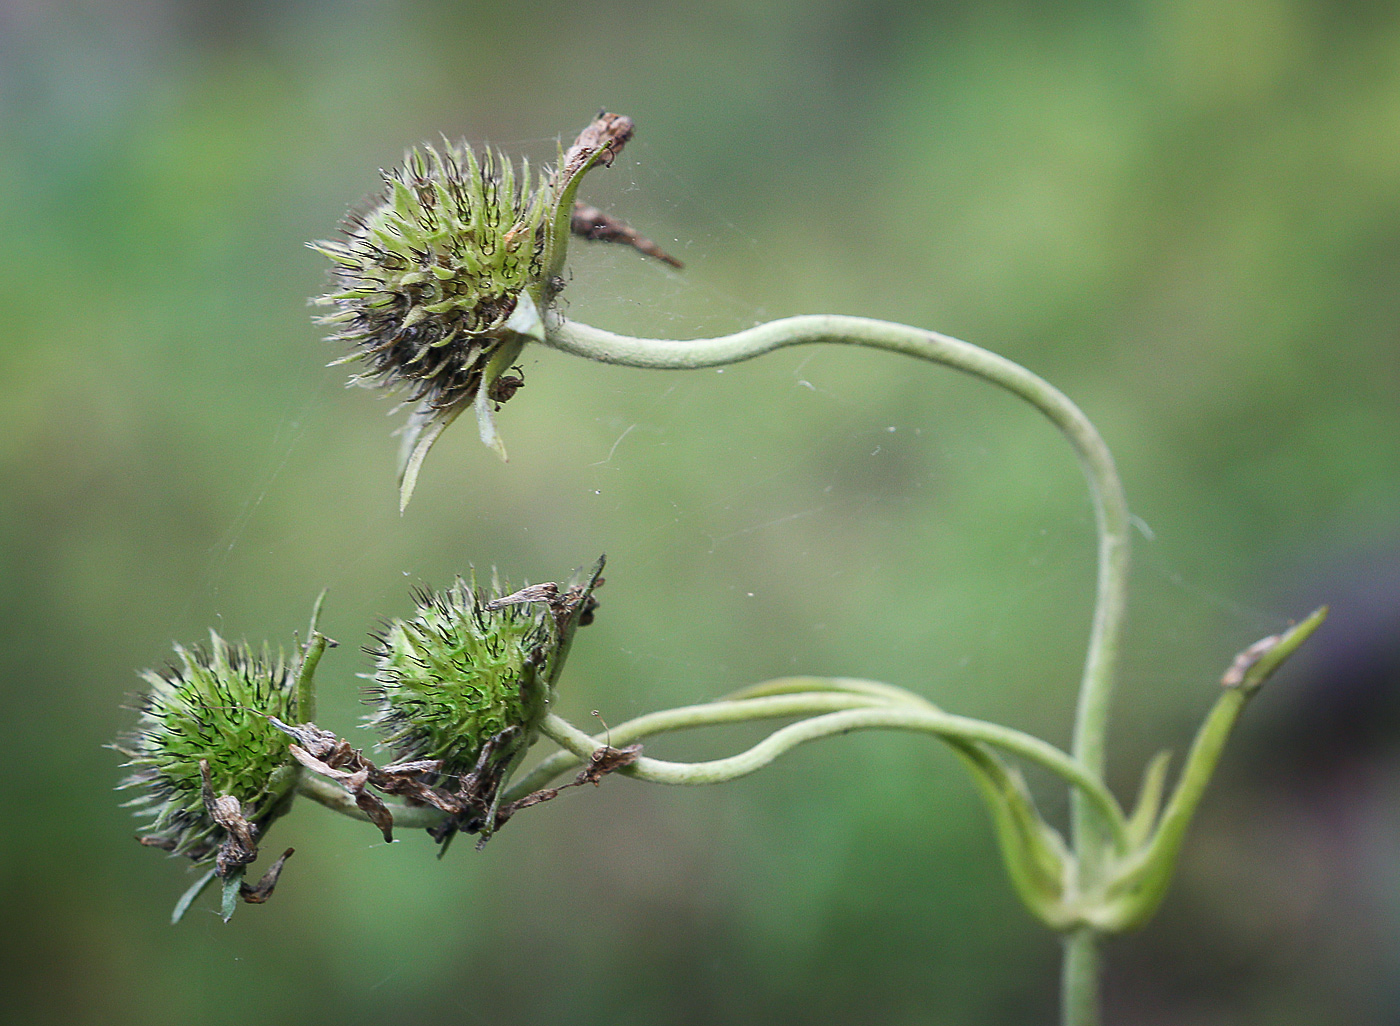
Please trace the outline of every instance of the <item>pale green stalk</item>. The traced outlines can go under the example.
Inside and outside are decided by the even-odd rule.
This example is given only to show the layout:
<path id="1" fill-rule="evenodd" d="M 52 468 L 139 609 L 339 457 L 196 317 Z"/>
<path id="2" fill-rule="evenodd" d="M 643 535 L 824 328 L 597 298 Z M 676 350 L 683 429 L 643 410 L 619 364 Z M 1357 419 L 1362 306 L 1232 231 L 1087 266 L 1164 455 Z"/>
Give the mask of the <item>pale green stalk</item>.
<path id="1" fill-rule="evenodd" d="M 1126 500 L 1110 452 L 1091 422 L 1062 392 L 1024 368 L 996 354 L 945 335 L 895 323 L 833 314 L 785 318 L 719 338 L 680 341 L 638 338 L 619 335 L 560 318 L 551 319 L 543 342 L 553 348 L 610 364 L 659 369 L 697 369 L 741 362 L 784 347 L 814 343 L 857 345 L 906 354 L 966 372 L 1005 389 L 1034 405 L 1063 433 L 1076 452 L 1089 484 L 1098 535 L 1096 602 L 1076 709 L 1072 756 L 1051 768 L 1077 785 L 1072 793 L 1072 844 L 1081 886 L 1099 876 L 1111 851 L 1126 845 L 1125 829 L 1117 805 L 1103 786 L 1107 723 L 1126 605 L 1130 527 Z M 792 745 L 819 735 L 829 720 L 851 717 L 865 725 L 928 730 L 950 737 L 972 738 L 972 733 L 950 731 L 935 711 L 892 710 L 873 709 L 830 714 L 784 728 L 747 753 L 711 764 L 709 770 L 671 770 L 644 759 L 627 769 L 635 775 L 688 776 L 749 772 Z M 1097 959 L 1094 936 L 1086 929 L 1075 934 L 1066 951 L 1066 982 L 1074 981 L 1075 1024 L 1097 1023 Z M 1003 745 L 1044 765 L 1044 752 Z M 976 720 L 959 725 L 971 730 Z"/>
<path id="2" fill-rule="evenodd" d="M 1058 427 L 1072 445 L 1088 479 L 1098 530 L 1097 598 L 1077 710 L 1073 754 L 1087 771 L 1102 777 L 1105 760 L 1105 736 L 1121 630 L 1125 613 L 1129 546 L 1129 513 L 1110 451 L 1088 418 L 1058 389 L 1016 363 L 974 345 L 938 333 L 891 322 L 837 315 L 811 315 L 782 319 L 722 337 L 682 341 L 638 338 L 620 335 L 564 319 L 551 319 L 543 343 L 561 351 L 610 364 L 657 369 L 698 369 L 741 362 L 785 347 L 815 343 L 856 345 L 902 353 L 957 369 L 995 384 L 1031 403 Z M 1092 843 L 1081 815 L 1076 817 L 1076 845 Z"/>
<path id="3" fill-rule="evenodd" d="M 1033 736 L 1000 725 L 913 706 L 881 703 L 815 715 L 779 729 L 746 751 L 730 757 L 700 763 L 681 763 L 642 757 L 618 771 L 650 782 L 690 785 L 718 783 L 742 777 L 765 767 L 780 755 L 805 742 L 862 729 L 897 729 L 934 734 L 952 742 L 981 742 L 1009 751 L 1053 771 L 1076 786 L 1111 829 L 1115 842 L 1126 845 L 1126 826 L 1116 801 L 1101 782 L 1065 752 Z M 556 715 L 549 714 L 540 731 L 583 761 L 603 744 Z M 669 711 L 691 721 L 684 724 L 673 722 L 672 729 L 705 723 L 705 705 Z M 729 715 L 723 722 L 733 722 L 744 717 Z M 741 703 L 714 703 L 718 705 L 736 705 Z"/>
<path id="4" fill-rule="evenodd" d="M 731 701 L 776 695 L 806 692 L 839 692 L 871 696 L 890 702 L 913 704 L 928 708 L 939 708 L 926 698 L 906 689 L 886 683 L 846 677 L 824 678 L 804 675 L 777 678 L 744 687 L 725 696 L 722 700 Z"/>
<path id="5" fill-rule="evenodd" d="M 652 712 L 620 724 L 598 736 L 590 750 L 609 745 L 620 747 L 652 735 L 703 726 L 773 718 L 801 716 L 884 703 L 876 698 L 836 693 L 815 695 L 806 692 L 735 701 L 727 700 Z M 512 800 L 543 787 L 560 774 L 582 763 L 586 759 L 566 747 L 544 759 L 508 790 L 507 799 Z"/>
<path id="6" fill-rule="evenodd" d="M 1064 949 L 1061 986 L 1061 1026 L 1100 1026 L 1099 993 L 1100 953 L 1096 935 L 1092 929 L 1084 927 L 1066 934 L 1063 939 Z"/>
<path id="7" fill-rule="evenodd" d="M 593 737 L 550 712 L 538 729 L 561 747 L 496 799 L 516 802 L 604 750 L 658 734 L 708 725 L 783 718 L 796 719 L 737 755 L 693 764 L 639 756 L 616 772 L 653 782 L 680 785 L 719 783 L 751 774 L 804 742 L 863 729 L 894 729 L 932 734 L 949 744 L 968 767 L 988 804 L 1011 881 L 1033 914 L 1064 935 L 1062 1026 L 1099 1026 L 1099 936 L 1140 925 L 1153 913 L 1165 893 L 1177 852 L 1238 714 L 1262 680 L 1322 622 L 1325 609 L 1278 637 L 1264 639 L 1240 655 L 1224 680 L 1227 688 L 1199 731 L 1174 792 L 1162 807 L 1166 760 L 1155 759 L 1146 773 L 1138 806 L 1128 818 L 1103 782 L 1107 723 L 1124 616 L 1129 554 L 1129 513 L 1111 455 L 1093 425 L 1062 392 L 1006 358 L 948 336 L 891 322 L 840 316 L 805 316 L 781 320 L 719 338 L 684 341 L 632 338 L 556 318 L 525 333 L 554 348 L 601 362 L 654 369 L 696 369 L 732 364 L 789 346 L 821 342 L 870 347 L 914 356 L 977 376 L 1029 402 L 1059 428 L 1074 449 L 1089 484 L 1097 531 L 1097 595 L 1077 703 L 1071 754 L 1017 729 L 947 713 L 919 695 L 891 685 L 849 678 L 788 677 L 747 687 L 719 701 L 650 713 Z M 1056 773 L 1072 787 L 1071 848 L 1040 816 L 1018 770 L 1000 759 L 997 749 Z M 345 815 L 367 819 L 344 788 L 305 774 L 298 791 Z M 299 706 L 310 708 L 310 675 L 326 643 L 312 622 L 298 681 Z M 434 808 L 390 804 L 396 825 L 407 828 L 436 826 L 444 815 Z"/>
<path id="8" fill-rule="evenodd" d="M 676 784 L 714 783 L 748 775 L 803 742 L 860 729 L 898 729 L 934 734 L 972 760 L 974 772 L 992 772 L 1001 788 L 1012 778 L 975 755 L 982 744 L 1008 752 L 1055 772 L 1072 786 L 1072 857 L 1066 886 L 1078 894 L 1099 877 L 1109 860 L 1126 855 L 1129 845 L 1127 820 L 1103 783 L 1106 727 L 1125 606 L 1129 528 L 1127 506 L 1110 453 L 1093 425 L 1061 391 L 1017 364 L 986 350 L 941 334 L 894 323 L 844 316 L 803 316 L 777 321 L 721 338 L 677 341 L 627 337 L 552 317 L 540 341 L 556 349 L 610 364 L 661 369 L 696 369 L 732 364 L 789 346 L 821 342 L 870 347 L 917 357 L 977 376 L 1031 403 L 1059 428 L 1074 448 L 1090 486 L 1098 537 L 1096 602 L 1076 712 L 1072 755 L 1018 730 L 949 714 L 906 690 L 872 682 L 843 679 L 787 678 L 746 688 L 726 700 L 648 714 L 594 738 L 551 713 L 540 729 L 565 750 L 547 758 L 503 795 L 507 802 L 524 796 L 607 745 L 621 746 L 645 736 L 704 725 L 803 716 L 737 756 L 697 763 L 678 763 L 642 756 L 619 772 L 653 782 Z M 1085 925 L 1068 936 L 1066 950 L 1066 1024 L 1086 1026 L 1097 1021 L 1097 954 L 1093 929 Z M 349 794 L 326 781 L 303 778 L 298 790 L 337 811 L 365 819 Z M 442 814 L 433 809 L 394 805 L 395 823 L 407 828 L 438 823 Z"/>

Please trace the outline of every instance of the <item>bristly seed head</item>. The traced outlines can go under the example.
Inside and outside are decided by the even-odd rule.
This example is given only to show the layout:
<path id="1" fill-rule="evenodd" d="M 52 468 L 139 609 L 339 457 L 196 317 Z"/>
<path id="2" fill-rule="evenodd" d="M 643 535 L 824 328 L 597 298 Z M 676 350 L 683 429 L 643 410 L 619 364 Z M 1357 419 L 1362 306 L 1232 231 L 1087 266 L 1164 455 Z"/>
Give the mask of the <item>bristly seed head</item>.
<path id="1" fill-rule="evenodd" d="M 561 272 L 571 232 L 629 244 L 675 264 L 649 242 L 606 215 L 575 221 L 576 194 L 582 177 L 595 166 L 609 166 L 633 134 L 632 120 L 601 111 L 548 173 L 537 174 L 490 149 L 478 155 L 465 141 L 409 150 L 402 168 L 381 173 L 385 188 L 364 210 L 346 218 L 341 239 L 308 244 L 332 260 L 333 289 L 313 302 L 333 310 L 317 319 L 334 330 L 328 339 L 350 347 L 342 362 L 359 361 L 363 367 L 350 381 L 399 393 L 412 408 L 405 430 L 400 469 L 400 506 L 406 506 L 427 452 L 450 423 L 468 406 L 474 406 L 482 442 L 506 456 L 494 424 L 494 413 L 523 383 L 523 377 L 507 374 L 526 343 L 544 339 L 546 311 L 562 284 Z"/>
<path id="2" fill-rule="evenodd" d="M 441 410 L 475 395 L 500 333 L 527 287 L 542 281 L 549 202 L 547 180 L 537 180 L 526 162 L 517 171 L 505 156 L 487 149 L 479 159 L 468 144 L 444 142 L 443 149 L 427 146 L 409 151 L 401 168 L 382 173 L 385 189 L 369 208 L 346 219 L 342 240 L 310 244 L 334 262 L 335 289 L 315 301 L 336 311 L 318 319 L 336 329 L 330 340 L 348 344 L 368 369 L 351 381 L 406 390 L 408 401 Z"/>
<path id="3" fill-rule="evenodd" d="M 502 770 L 512 757 L 534 743 L 575 628 L 591 619 L 593 590 L 600 582 L 601 562 L 566 588 L 551 584 L 533 586 L 503 597 L 504 586 L 494 579 L 490 591 L 478 587 L 474 576 L 440 592 L 421 591 L 414 596 L 417 607 L 411 618 L 389 621 L 368 650 L 375 660 L 374 683 L 365 692 L 375 711 L 367 718 L 399 760 L 441 759 L 441 775 L 432 783 L 455 790 L 468 776 Z M 489 766 L 478 766 L 484 749 Z"/>
<path id="4" fill-rule="evenodd" d="M 180 663 L 160 672 L 146 670 L 142 675 L 151 688 L 138 707 L 140 717 L 136 730 L 114 746 L 129 758 L 133 771 L 120 787 L 142 787 L 145 792 L 127 804 L 151 819 L 141 834 L 142 842 L 202 862 L 213 860 L 224 830 L 213 819 L 202 795 L 201 761 L 207 765 L 210 785 L 216 794 L 236 797 L 250 823 L 259 830 L 286 808 L 299 771 L 288 750 L 288 736 L 271 724 L 269 716 L 296 723 L 297 715 L 294 680 L 282 656 L 272 657 L 266 648 L 256 655 L 212 632 L 209 649 L 174 647 Z"/>
<path id="5" fill-rule="evenodd" d="M 376 709 L 369 719 L 398 760 L 441 759 L 443 782 L 471 772 L 484 743 L 512 728 L 531 729 L 544 714 L 545 686 L 541 669 L 552 643 L 553 623 L 546 610 L 518 604 L 491 610 L 489 603 L 497 594 L 478 589 L 474 580 L 457 579 L 454 585 L 441 592 L 419 591 L 414 596 L 417 607 L 410 619 L 390 621 L 375 638 L 377 644 L 369 650 L 375 661 L 374 683 L 365 693 Z"/>

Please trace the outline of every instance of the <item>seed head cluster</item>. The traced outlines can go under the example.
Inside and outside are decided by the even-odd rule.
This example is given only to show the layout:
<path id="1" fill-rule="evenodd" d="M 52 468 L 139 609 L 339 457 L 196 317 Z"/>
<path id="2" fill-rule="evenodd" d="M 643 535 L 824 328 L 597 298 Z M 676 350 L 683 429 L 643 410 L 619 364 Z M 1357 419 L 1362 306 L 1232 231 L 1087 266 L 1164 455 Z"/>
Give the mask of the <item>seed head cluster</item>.
<path id="1" fill-rule="evenodd" d="M 211 633 L 210 647 L 174 648 L 180 664 L 141 674 L 151 688 L 138 705 L 140 717 L 135 731 L 115 747 L 126 755 L 133 771 L 120 786 L 144 788 L 143 793 L 127 804 L 151 819 L 142 832 L 142 842 L 201 862 L 213 859 L 223 831 L 209 813 L 202 798 L 201 760 L 207 763 L 213 791 L 238 798 L 250 823 L 264 824 L 278 813 L 280 804 L 290 797 L 298 771 L 288 748 L 289 737 L 270 723 L 268 716 L 296 722 L 294 681 L 282 656 L 272 657 L 266 649 L 256 655 Z"/>
<path id="2" fill-rule="evenodd" d="M 427 146 L 410 150 L 401 168 L 382 173 L 385 189 L 367 209 L 346 218 L 340 240 L 309 244 L 332 260 L 335 289 L 314 301 L 335 311 L 318 319 L 335 329 L 329 340 L 345 344 L 366 367 L 352 382 L 403 390 L 409 402 L 443 410 L 475 395 L 502 328 L 526 288 L 542 280 L 547 216 L 553 196 L 545 176 L 536 176 L 525 161 L 517 171 L 507 157 L 487 149 L 479 159 L 468 144 L 444 142 L 443 149 Z"/>

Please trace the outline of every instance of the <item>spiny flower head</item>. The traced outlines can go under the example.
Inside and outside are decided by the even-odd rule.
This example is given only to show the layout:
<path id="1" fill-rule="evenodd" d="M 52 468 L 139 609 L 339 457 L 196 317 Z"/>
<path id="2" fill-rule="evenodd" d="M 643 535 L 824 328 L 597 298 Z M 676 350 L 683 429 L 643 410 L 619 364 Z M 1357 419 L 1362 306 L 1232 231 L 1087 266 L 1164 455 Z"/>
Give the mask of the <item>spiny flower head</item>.
<path id="1" fill-rule="evenodd" d="M 385 189 L 370 208 L 346 219 L 343 239 L 311 244 L 333 261 L 336 290 L 315 301 L 337 309 L 318 320 L 337 329 L 331 340 L 349 344 L 367 369 L 351 381 L 405 389 L 408 401 L 441 411 L 474 396 L 504 327 L 527 287 L 543 280 L 548 183 L 537 179 L 526 162 L 517 171 L 505 156 L 487 149 L 479 160 L 469 145 L 444 141 L 443 150 L 428 146 L 408 151 L 403 167 L 382 173 Z"/>
<path id="2" fill-rule="evenodd" d="M 609 165 L 632 135 L 632 119 L 603 112 L 581 133 L 553 170 L 538 174 L 492 150 L 476 153 L 465 141 L 410 149 L 401 168 L 381 173 L 385 188 L 363 210 L 346 218 L 340 239 L 309 244 L 332 260 L 333 289 L 313 302 L 333 310 L 317 319 L 334 329 L 328 340 L 350 347 L 343 362 L 359 361 L 363 368 L 350 381 L 398 392 L 412 409 L 405 432 L 400 472 L 400 502 L 406 506 L 424 457 L 444 429 L 468 406 L 474 407 L 482 441 L 505 456 L 494 422 L 494 413 L 524 382 L 508 373 L 527 341 L 544 339 L 544 314 L 564 280 L 560 277 L 571 232 L 628 244 L 669 261 L 654 245 L 598 210 L 576 217 L 575 198 L 582 177 L 597 164 Z"/>
<path id="3" fill-rule="evenodd" d="M 270 722 L 269 717 L 297 722 L 296 688 L 283 656 L 272 657 L 266 648 L 256 655 L 242 645 L 231 645 L 212 631 L 209 648 L 175 646 L 179 664 L 141 674 L 151 689 L 140 702 L 138 728 L 115 747 L 127 755 L 133 771 L 120 787 L 142 787 L 145 792 L 127 804 L 150 818 L 141 838 L 144 843 L 187 856 L 198 862 L 213 859 L 222 831 L 204 803 L 201 763 L 207 765 L 210 785 L 217 795 L 231 795 L 240 801 L 249 822 L 262 827 L 280 812 L 291 795 L 299 770 L 288 750 L 289 737 Z"/>
<path id="4" fill-rule="evenodd" d="M 369 651 L 376 663 L 373 685 L 366 690 L 375 710 L 368 719 L 400 760 L 434 759 L 443 762 L 437 783 L 454 789 L 466 777 L 497 772 L 535 740 L 576 627 L 590 620 L 595 603 L 590 594 L 601 582 L 602 559 L 591 570 L 564 587 L 554 584 L 530 586 L 507 596 L 498 579 L 489 590 L 478 587 L 474 575 L 440 592 L 419 591 L 413 616 L 388 622 Z"/>

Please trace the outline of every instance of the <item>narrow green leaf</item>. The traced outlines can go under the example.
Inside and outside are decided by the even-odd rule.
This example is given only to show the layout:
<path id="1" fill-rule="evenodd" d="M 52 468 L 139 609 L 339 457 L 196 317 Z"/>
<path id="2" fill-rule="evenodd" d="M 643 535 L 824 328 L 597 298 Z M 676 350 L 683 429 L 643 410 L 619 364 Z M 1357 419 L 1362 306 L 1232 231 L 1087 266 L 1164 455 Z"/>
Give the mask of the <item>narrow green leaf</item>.
<path id="1" fill-rule="evenodd" d="M 597 586 L 606 562 L 606 555 L 601 555 L 590 567 L 576 571 L 566 586 L 567 591 L 579 586 L 582 598 L 575 607 L 567 622 L 563 624 L 556 646 L 555 654 L 549 668 L 549 674 L 546 684 L 550 690 L 555 686 L 568 656 L 580 619 L 588 605 L 587 600 Z"/>
<path id="2" fill-rule="evenodd" d="M 428 453 L 446 428 L 460 415 L 465 406 L 459 405 L 446 410 L 436 411 L 413 411 L 405 428 L 405 455 L 400 478 L 400 513 L 405 509 L 414 491 L 419 472 Z"/>
<path id="3" fill-rule="evenodd" d="M 1156 754 L 1146 766 L 1136 805 L 1127 822 L 1128 842 L 1130 849 L 1137 849 L 1146 843 L 1156 822 L 1161 805 L 1170 755 L 1167 750 Z"/>
<path id="4" fill-rule="evenodd" d="M 504 445 L 496 429 L 494 419 L 495 403 L 491 396 L 492 386 L 515 362 L 527 341 L 535 341 L 542 337 L 543 325 L 536 305 L 527 294 L 522 294 L 504 328 L 511 333 L 499 343 L 483 371 L 481 383 L 478 387 L 474 402 L 481 441 L 498 454 L 504 462 L 508 458 Z"/>
<path id="5" fill-rule="evenodd" d="M 1263 639 L 1240 653 L 1222 678 L 1222 686 L 1237 687 L 1246 692 L 1257 690 L 1325 620 L 1328 614 L 1328 606 L 1321 606 L 1302 621 L 1280 634 Z"/>
<path id="6" fill-rule="evenodd" d="M 1123 862 L 1116 877 L 1108 886 L 1101 929 L 1120 931 L 1141 926 L 1155 913 L 1168 890 L 1185 835 L 1217 766 L 1227 740 L 1245 704 L 1263 682 L 1324 622 L 1328 609 L 1323 606 L 1289 630 L 1255 643 L 1237 656 L 1220 681 L 1225 688 L 1199 728 L 1175 788 L 1155 830 L 1148 832 L 1136 854 Z"/>
<path id="7" fill-rule="evenodd" d="M 508 455 L 495 425 L 494 414 L 494 404 L 486 394 L 485 389 L 479 389 L 473 404 L 477 419 L 480 440 L 487 447 L 496 453 L 503 462 L 508 461 Z"/>
<path id="8" fill-rule="evenodd" d="M 583 177 L 608 155 L 609 160 L 620 151 L 631 134 L 630 119 L 607 121 L 601 118 L 585 129 L 585 134 L 595 133 L 603 125 L 620 127 L 626 122 L 625 133 L 621 138 L 609 133 L 607 145 L 597 145 L 604 139 L 602 135 L 593 135 L 595 148 L 571 168 L 569 164 L 570 157 L 576 155 L 584 134 L 566 154 L 561 150 L 552 199 L 553 209 L 546 219 L 546 238 L 543 262 L 546 281 L 562 272 L 571 230 L 571 223 L 576 195 Z"/>
<path id="9" fill-rule="evenodd" d="M 1016 891 L 1032 914 L 1054 929 L 1065 929 L 1072 924 L 1063 903 L 1065 885 L 1073 859 L 1058 832 L 1043 821 L 1020 773 L 983 745 L 945 738 L 970 771 L 990 811 L 1006 869 Z"/>
<path id="10" fill-rule="evenodd" d="M 295 713 L 298 722 L 310 722 L 316 718 L 316 699 L 314 675 L 320 660 L 327 647 L 332 647 L 336 644 L 317 629 L 327 591 L 323 589 L 315 601 L 308 628 L 307 641 L 301 646 L 301 656 L 296 672 L 295 695 Z"/>
<path id="11" fill-rule="evenodd" d="M 237 867 L 222 881 L 221 916 L 226 924 L 233 915 L 240 897 L 240 893 L 244 875 L 244 867 Z"/>
<path id="12" fill-rule="evenodd" d="M 171 921 L 172 925 L 178 924 L 193 903 L 214 879 L 216 874 L 215 870 L 211 869 L 190 886 L 177 902 L 172 912 Z"/>

